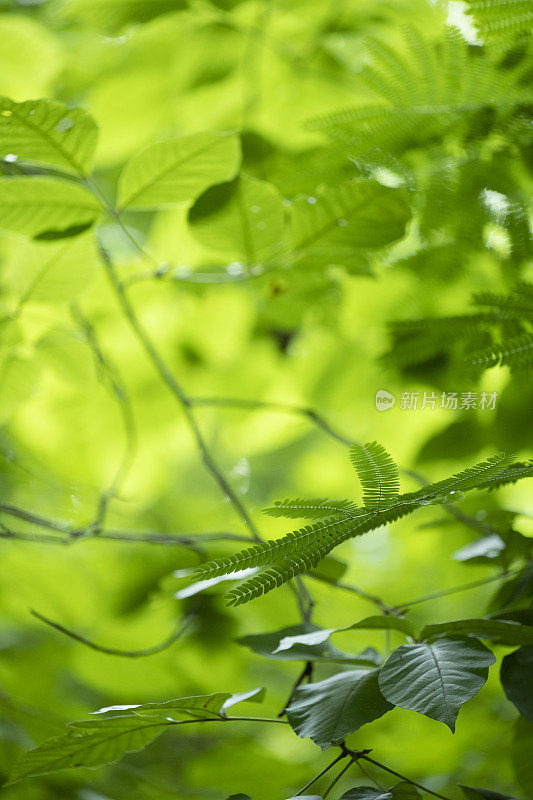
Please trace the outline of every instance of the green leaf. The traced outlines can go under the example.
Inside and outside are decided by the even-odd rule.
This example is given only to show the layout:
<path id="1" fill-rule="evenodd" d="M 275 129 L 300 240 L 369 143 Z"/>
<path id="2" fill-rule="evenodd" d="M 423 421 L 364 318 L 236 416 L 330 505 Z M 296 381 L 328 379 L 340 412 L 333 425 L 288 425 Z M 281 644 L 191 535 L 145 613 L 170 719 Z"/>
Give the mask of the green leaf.
<path id="1" fill-rule="evenodd" d="M 499 644 L 514 646 L 519 645 L 533 645 L 533 626 L 523 625 L 512 620 L 502 620 L 481 618 L 479 619 L 468 619 L 428 625 L 421 631 L 420 638 L 425 640 L 437 636 L 446 635 L 471 635 L 489 639 Z"/>
<path id="2" fill-rule="evenodd" d="M 454 732 L 457 714 L 462 704 L 473 697 L 483 687 L 488 675 L 488 668 L 496 661 L 494 656 L 479 640 L 466 638 L 444 638 L 429 642 L 403 645 L 393 652 L 380 672 L 379 684 L 384 697 L 392 703 L 406 709 L 412 710 L 444 723 Z"/>
<path id="3" fill-rule="evenodd" d="M 458 784 L 465 796 L 469 800 L 480 800 L 481 797 L 485 800 L 521 800 L 513 796 L 503 794 L 492 790 L 475 787 L 471 787 L 462 784 Z"/>
<path id="4" fill-rule="evenodd" d="M 339 800 L 393 800 L 393 795 L 389 792 L 383 792 L 375 787 L 369 786 L 359 786 L 349 790 L 341 796 Z"/>
<path id="5" fill-rule="evenodd" d="M 0 157 L 16 156 L 18 161 L 27 161 L 48 166 L 57 167 L 64 171 L 85 175 L 90 169 L 97 140 L 98 129 L 95 120 L 81 108 L 69 108 L 62 102 L 46 99 L 33 100 L 17 103 L 5 97 L 0 97 Z"/>
<path id="6" fill-rule="evenodd" d="M 345 517 L 349 518 L 360 515 L 363 512 L 352 501 L 346 500 L 334 500 L 315 498 L 299 498 L 295 499 L 288 499 L 281 501 L 275 501 L 274 505 L 262 510 L 271 517 L 279 517 L 293 519 L 323 519 L 331 517 Z"/>
<path id="7" fill-rule="evenodd" d="M 198 133 L 152 144 L 142 150 L 128 161 L 120 177 L 118 192 L 118 201 L 121 208 L 148 209 L 178 206 L 191 202 L 210 186 L 233 178 L 238 169 L 240 161 L 239 138 L 233 134 Z"/>
<path id="8" fill-rule="evenodd" d="M 375 666 L 380 663 L 378 654 L 370 647 L 358 656 L 343 653 L 332 646 L 324 639 L 318 643 L 303 643 L 288 650 L 279 650 L 281 642 L 289 636 L 303 637 L 307 634 L 315 632 L 319 635 L 324 630 L 309 624 L 302 624 L 285 628 L 270 633 L 246 635 L 237 639 L 238 643 L 250 648 L 254 652 L 267 658 L 284 661 L 337 661 L 346 662 L 363 666 Z"/>
<path id="9" fill-rule="evenodd" d="M 500 677 L 506 696 L 516 707 L 522 716 L 533 722 L 533 647 L 522 647 L 506 656 L 502 661 Z"/>
<path id="10" fill-rule="evenodd" d="M 48 177 L 15 177 L 11 178 L 0 178 L 0 226 L 7 230 L 33 236 L 49 231 L 64 231 L 74 226 L 83 226 L 94 223 L 101 213 L 101 209 L 95 197 L 82 187 L 70 181 Z"/>
<path id="11" fill-rule="evenodd" d="M 365 786 L 357 786 L 342 795 L 338 800 L 418 800 L 421 796 L 415 787 L 406 781 L 403 781 L 383 792 L 375 787 Z"/>
<path id="12" fill-rule="evenodd" d="M 376 442 L 363 445 L 353 444 L 350 449 L 350 458 L 357 473 L 363 489 L 363 500 L 365 507 L 377 511 L 386 506 L 391 504 L 397 499 L 399 492 L 399 473 L 397 465 L 383 446 Z"/>
<path id="13" fill-rule="evenodd" d="M 348 180 L 335 187 L 322 186 L 314 196 L 297 196 L 292 205 L 290 240 L 291 251 L 294 255 L 305 259 L 306 266 L 311 261 L 323 265 L 331 264 L 349 267 L 362 259 L 355 249 L 382 246 L 402 237 L 411 214 L 402 191 L 385 187 L 373 181 L 357 180 Z"/>
<path id="14" fill-rule="evenodd" d="M 10 775 L 10 783 L 24 778 L 76 767 L 94 767 L 115 762 L 121 758 L 124 754 L 141 750 L 163 732 L 170 725 L 163 717 L 144 720 L 134 716 L 112 717 L 103 720 L 75 723 L 70 726 L 66 734 L 45 741 L 38 747 L 22 754 Z"/>
<path id="15" fill-rule="evenodd" d="M 207 190 L 196 202 L 189 212 L 189 225 L 192 232 L 202 245 L 248 266 L 259 264 L 280 255 L 283 244 L 285 213 L 282 196 L 273 185 L 247 176 L 241 175 L 233 181 L 215 186 Z"/>
<path id="16" fill-rule="evenodd" d="M 104 714 L 108 712 L 131 711 L 138 715 L 154 715 L 163 714 L 165 718 L 171 718 L 184 716 L 198 718 L 225 717 L 224 709 L 240 701 L 255 696 L 263 690 L 255 689 L 250 693 L 234 695 L 226 692 L 221 692 L 205 695 L 179 698 L 161 703 L 151 703 L 132 705 L 117 705 L 101 708 L 93 714 Z"/>
<path id="17" fill-rule="evenodd" d="M 332 634 L 357 629 L 395 630 L 410 636 L 414 636 L 414 630 L 411 624 L 405 617 L 393 616 L 372 616 L 351 625 L 330 629 L 318 629 L 314 631 L 283 637 L 280 642 L 274 653 L 291 650 L 296 645 L 319 645 L 328 640 Z"/>
<path id="18" fill-rule="evenodd" d="M 328 679 L 298 687 L 286 712 L 288 721 L 300 738 L 308 737 L 324 749 L 335 743 L 343 740 L 346 735 L 354 732 L 364 725 L 380 717 L 394 706 L 382 696 L 378 683 L 379 670 L 357 670 L 342 672 Z"/>
<path id="19" fill-rule="evenodd" d="M 228 797 L 227 800 L 251 800 L 251 799 L 248 795 L 240 794 L 235 794 Z"/>

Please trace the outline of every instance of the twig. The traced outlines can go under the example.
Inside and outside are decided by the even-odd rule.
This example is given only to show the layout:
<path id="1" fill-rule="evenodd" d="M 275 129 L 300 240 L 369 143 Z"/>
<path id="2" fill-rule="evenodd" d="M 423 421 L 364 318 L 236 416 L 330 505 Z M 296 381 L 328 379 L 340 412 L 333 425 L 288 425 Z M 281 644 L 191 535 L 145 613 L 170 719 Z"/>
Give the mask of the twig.
<path id="1" fill-rule="evenodd" d="M 305 574 L 309 577 L 339 589 L 355 594 L 365 600 L 379 608 L 384 614 L 389 614 L 393 612 L 393 609 L 377 596 L 367 592 L 361 588 L 354 585 L 336 581 L 310 572 Z"/>
<path id="2" fill-rule="evenodd" d="M 335 430 L 322 415 L 312 408 L 280 402 L 263 401 L 235 398 L 191 397 L 190 401 L 192 405 L 199 407 L 217 407 L 250 410 L 257 410 L 270 411 L 305 417 L 333 438 L 346 446 L 353 444 L 354 440 L 346 437 Z"/>
<path id="3" fill-rule="evenodd" d="M 285 715 L 286 711 L 292 700 L 294 694 L 296 690 L 306 679 L 311 683 L 313 671 L 313 663 L 307 660 L 303 669 L 296 679 L 292 687 L 286 702 L 277 716 L 280 718 Z"/>
<path id="4" fill-rule="evenodd" d="M 348 762 L 337 775 L 329 785 L 323 794 L 324 799 L 329 795 L 331 791 L 345 773 L 353 764 L 356 760 L 355 758 L 351 758 Z"/>
<path id="5" fill-rule="evenodd" d="M 151 656 L 160 653 L 167 649 L 184 634 L 191 622 L 193 613 L 189 613 L 183 622 L 167 637 L 161 642 L 153 647 L 136 650 L 125 650 L 98 645 L 77 633 L 46 617 L 34 609 L 30 609 L 30 613 L 39 620 L 63 634 L 76 641 L 98 652 L 108 655 L 130 658 L 135 658 Z"/>
<path id="6" fill-rule="evenodd" d="M 401 774 L 382 763 L 372 758 L 366 754 L 359 756 L 364 760 L 393 775 L 401 780 L 409 783 L 422 791 L 432 795 L 440 800 L 450 800 L 450 799 L 407 777 Z"/>
<path id="7" fill-rule="evenodd" d="M 135 456 L 137 444 L 137 435 L 131 403 L 123 381 L 117 369 L 103 352 L 101 348 L 94 328 L 90 322 L 83 314 L 76 303 L 71 303 L 71 315 L 84 334 L 87 342 L 92 351 L 97 367 L 108 383 L 112 394 L 116 400 L 122 419 L 125 439 L 124 452 L 109 486 L 101 495 L 95 519 L 88 528 L 94 533 L 99 533 L 105 521 L 109 504 L 118 494 L 131 469 Z"/>
<path id="8" fill-rule="evenodd" d="M 409 602 L 398 604 L 391 609 L 392 612 L 397 614 L 407 610 L 412 606 L 425 602 L 476 588 L 499 580 L 503 580 L 517 574 L 521 571 L 518 567 L 517 569 L 502 572 L 496 575 L 447 589 L 440 590 L 417 598 Z"/>
<path id="9" fill-rule="evenodd" d="M 238 514 L 256 541 L 261 541 L 256 527 L 239 497 L 231 486 L 218 466 L 211 453 L 196 421 L 189 398 L 160 355 L 152 340 L 141 323 L 116 272 L 113 262 L 105 249 L 100 246 L 100 253 L 108 278 L 127 321 L 159 375 L 180 405 L 190 430 L 195 440 L 203 461 L 207 469 L 224 494 L 230 501 Z"/>
<path id="10" fill-rule="evenodd" d="M 332 768 L 342 759 L 346 758 L 346 756 L 343 752 L 342 754 L 338 756 L 317 775 L 313 778 L 300 789 L 297 791 L 296 796 L 299 796 L 303 794 L 303 792 L 309 788 Z"/>

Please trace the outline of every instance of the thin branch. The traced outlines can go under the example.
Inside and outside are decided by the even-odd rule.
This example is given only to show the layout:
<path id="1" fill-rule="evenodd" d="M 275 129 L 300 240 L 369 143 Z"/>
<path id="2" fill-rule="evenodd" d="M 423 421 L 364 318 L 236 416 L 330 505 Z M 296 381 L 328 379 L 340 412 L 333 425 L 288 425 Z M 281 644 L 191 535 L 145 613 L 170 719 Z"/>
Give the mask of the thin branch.
<path id="1" fill-rule="evenodd" d="M 160 544 L 189 547 L 196 549 L 198 544 L 210 541 L 241 541 L 245 542 L 256 541 L 250 536 L 229 532 L 210 532 L 195 534 L 166 534 L 162 532 L 133 530 L 125 530 L 110 528 L 103 529 L 96 538 L 93 532 L 89 537 L 90 526 L 74 527 L 65 522 L 46 518 L 31 512 L 6 504 L 0 504 L 0 513 L 4 513 L 31 523 L 39 527 L 56 531 L 64 535 L 62 538 L 56 537 L 35 536 L 28 534 L 16 533 L 4 527 L 4 538 L 17 538 L 22 540 L 61 544 L 68 545 L 86 538 L 153 544 Z"/>
<path id="2" fill-rule="evenodd" d="M 342 754 L 338 756 L 318 774 L 307 783 L 303 787 L 297 791 L 296 796 L 299 796 L 303 794 L 303 792 L 309 788 L 324 775 L 332 768 L 341 760 L 347 757 L 343 752 Z"/>
<path id="3" fill-rule="evenodd" d="M 93 326 L 83 314 L 76 303 L 71 303 L 71 314 L 85 336 L 87 342 L 93 353 L 97 368 L 102 373 L 102 378 L 107 380 L 110 389 L 117 402 L 123 425 L 125 438 L 124 451 L 115 473 L 108 488 L 102 493 L 95 519 L 89 527 L 94 533 L 100 532 L 105 521 L 110 502 L 117 497 L 132 467 L 137 447 L 137 435 L 131 402 L 120 374 L 115 366 L 103 353 Z"/>
<path id="4" fill-rule="evenodd" d="M 120 541 L 139 542 L 151 544 L 178 545 L 185 545 L 187 546 L 210 541 L 241 541 L 246 542 L 255 541 L 252 537 L 247 535 L 228 532 L 209 532 L 197 534 L 169 535 L 163 533 L 159 533 L 138 531 L 124 531 L 117 529 L 109 528 L 100 533 L 97 538 L 102 539 Z"/>
<path id="5" fill-rule="evenodd" d="M 171 634 L 158 644 L 149 648 L 134 650 L 125 650 L 98 645 L 77 633 L 50 619 L 33 609 L 30 609 L 30 613 L 39 620 L 63 634 L 76 641 L 98 652 L 108 655 L 130 658 L 135 658 L 151 656 L 160 653 L 167 649 L 183 635 L 190 625 L 192 618 L 192 613 L 188 614 L 184 620 Z"/>
<path id="6" fill-rule="evenodd" d="M 341 434 L 332 427 L 322 415 L 312 408 L 280 402 L 266 401 L 236 398 L 191 397 L 190 401 L 193 406 L 200 407 L 218 407 L 234 409 L 270 411 L 305 417 L 322 430 L 343 445 L 350 446 L 355 441 Z"/>
<path id="7" fill-rule="evenodd" d="M 440 590 L 417 598 L 409 602 L 402 603 L 395 606 L 390 610 L 396 614 L 408 610 L 411 606 L 443 597 L 470 590 L 490 583 L 508 578 L 518 574 L 521 570 L 518 568 L 510 571 L 505 571 L 489 577 L 447 589 Z"/>
<path id="8" fill-rule="evenodd" d="M 7 514 L 31 523 L 43 528 L 54 530 L 61 533 L 68 534 L 76 533 L 80 529 L 74 529 L 67 523 L 61 521 L 45 518 L 37 514 L 16 507 L 5 503 L 0 503 L 0 512 Z"/>
<path id="9" fill-rule="evenodd" d="M 132 330 L 161 378 L 178 402 L 184 414 L 187 423 L 199 450 L 203 461 L 207 469 L 224 494 L 230 501 L 238 514 L 256 541 L 261 541 L 256 527 L 239 497 L 222 472 L 213 457 L 201 432 L 191 407 L 191 402 L 181 386 L 162 358 L 151 338 L 141 323 L 118 276 L 111 258 L 105 249 L 100 246 L 100 252 L 107 275 L 123 313 Z"/>
<path id="10" fill-rule="evenodd" d="M 107 251 L 101 245 L 99 251 L 109 281 L 126 320 L 155 369 L 178 403 L 181 408 L 206 468 L 223 493 L 228 499 L 256 542 L 263 542 L 256 526 L 243 503 L 229 482 L 213 457 L 194 415 L 191 401 L 179 382 L 170 370 L 138 317 L 125 289 L 119 278 L 114 265 Z M 304 616 L 301 593 L 299 586 L 289 582 L 289 589 L 294 593 Z"/>
<path id="11" fill-rule="evenodd" d="M 354 764 L 356 760 L 355 758 L 351 758 L 348 762 L 337 775 L 329 785 L 326 790 L 323 794 L 324 799 L 329 795 L 331 791 L 338 782 L 349 768 Z"/>
<path id="12" fill-rule="evenodd" d="M 364 760 L 393 775 L 401 780 L 409 783 L 422 791 L 432 795 L 440 800 L 450 800 L 450 798 L 438 793 L 419 783 L 401 774 L 382 763 L 372 758 L 369 755 L 365 754 L 360 757 Z"/>
<path id="13" fill-rule="evenodd" d="M 303 669 L 298 676 L 292 686 L 288 697 L 283 707 L 277 716 L 280 718 L 284 716 L 289 705 L 297 688 L 307 679 L 308 683 L 312 681 L 313 669 L 313 665 L 311 661 L 306 661 Z"/>
<path id="14" fill-rule="evenodd" d="M 392 613 L 394 609 L 385 603 L 382 599 L 377 596 L 367 592 L 361 588 L 351 584 L 347 584 L 342 582 L 338 582 L 320 575 L 312 573 L 306 573 L 307 576 L 336 588 L 355 594 L 365 600 L 379 608 L 382 613 L 388 614 Z"/>

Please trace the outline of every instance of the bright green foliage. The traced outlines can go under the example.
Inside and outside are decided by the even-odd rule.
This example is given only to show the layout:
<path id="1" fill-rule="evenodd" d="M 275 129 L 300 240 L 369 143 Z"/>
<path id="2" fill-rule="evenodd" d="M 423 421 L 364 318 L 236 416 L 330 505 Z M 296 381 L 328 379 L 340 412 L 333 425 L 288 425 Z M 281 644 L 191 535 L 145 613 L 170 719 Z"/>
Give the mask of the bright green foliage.
<path id="1" fill-rule="evenodd" d="M 371 503 L 379 503 L 375 508 L 350 510 L 349 501 L 343 501 L 337 506 L 326 506 L 334 511 L 321 523 L 316 523 L 286 535 L 283 538 L 249 548 L 236 555 L 204 565 L 197 570 L 198 577 L 204 579 L 256 567 L 266 567 L 264 571 L 248 579 L 242 584 L 229 592 L 228 597 L 230 605 L 240 605 L 274 589 L 299 574 L 312 568 L 334 548 L 350 538 L 361 535 L 416 511 L 422 506 L 450 502 L 461 498 L 468 490 L 494 488 L 533 475 L 533 464 L 513 464 L 513 457 L 501 454 L 453 476 L 412 493 L 396 496 L 397 469 L 386 452 L 376 444 L 352 450 L 352 460 L 362 476 L 361 481 Z M 302 508 L 300 501 L 291 501 L 292 506 Z M 311 505 L 311 515 L 316 515 L 317 505 Z M 368 453 L 375 457 L 371 461 Z"/>
<path id="2" fill-rule="evenodd" d="M 97 126 L 92 117 L 80 108 L 69 108 L 63 103 L 45 99 L 16 103 L 5 97 L 0 99 L 0 157 L 16 156 L 17 161 L 27 161 L 48 166 L 57 167 L 63 171 L 85 174 L 90 170 L 97 139 Z"/>
<path id="3" fill-rule="evenodd" d="M 95 222 L 101 210 L 95 198 L 83 188 L 65 180 L 45 177 L 33 178 L 18 177 L 0 179 L 0 195 L 1 227 L 6 230 L 41 238 L 60 238 L 84 231 Z"/>
<path id="4" fill-rule="evenodd" d="M 149 146 L 130 159 L 121 175 L 118 188 L 118 203 L 121 208 L 133 208 L 145 210 L 160 207 L 164 208 L 191 202 L 210 185 L 221 182 L 233 177 L 239 166 L 240 156 L 237 136 L 200 133 L 178 139 L 167 140 Z"/>
<path id="5" fill-rule="evenodd" d="M 384 448 L 377 441 L 363 446 L 355 444 L 350 448 L 350 457 L 363 488 L 363 502 L 366 508 L 379 512 L 382 508 L 395 502 L 399 493 L 399 472 L 396 464 Z"/>
<path id="6" fill-rule="evenodd" d="M 348 4 L 307 0 L 22 0 L 3 4 L 0 17 L 0 778 L 6 800 L 288 800 L 417 800 L 423 797 L 511 800 L 532 798 L 533 525 L 531 428 L 533 343 L 532 128 L 533 88 L 532 3 L 528 1 L 360 0 Z"/>
<path id="7" fill-rule="evenodd" d="M 36 749 L 25 753 L 12 772 L 10 777 L 11 781 L 44 774 L 74 767 L 94 767 L 114 762 L 121 758 L 124 754 L 141 750 L 162 733 L 169 724 L 163 717 L 155 717 L 143 722 L 139 718 L 132 717 L 112 717 L 103 722 L 74 723 L 67 734 L 50 739 Z"/>

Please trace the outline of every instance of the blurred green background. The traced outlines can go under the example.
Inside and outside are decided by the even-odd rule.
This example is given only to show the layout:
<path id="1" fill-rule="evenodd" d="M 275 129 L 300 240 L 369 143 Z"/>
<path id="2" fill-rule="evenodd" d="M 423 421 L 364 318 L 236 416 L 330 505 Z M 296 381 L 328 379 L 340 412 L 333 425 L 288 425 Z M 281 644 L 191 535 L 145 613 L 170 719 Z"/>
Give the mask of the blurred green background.
<path id="1" fill-rule="evenodd" d="M 102 223 L 98 233 L 130 287 L 130 300 L 190 397 L 246 398 L 313 408 L 348 439 L 382 442 L 402 466 L 437 480 L 501 448 L 527 454 L 533 392 L 526 376 L 512 380 L 506 367 L 464 376 L 443 355 L 404 369 L 381 357 L 389 348 L 390 320 L 468 313 L 471 293 L 484 289 L 506 290 L 518 279 L 531 277 L 527 200 L 531 182 L 531 144 L 521 115 L 508 116 L 509 97 L 526 109 L 532 54 L 519 26 L 506 39 L 477 29 L 464 4 L 417 0 L 194 2 L 171 0 L 54 0 L 3 4 L 0 16 L 0 93 L 18 101 L 46 96 L 84 107 L 100 124 L 95 177 L 109 197 L 125 160 L 156 139 L 204 130 L 241 132 L 244 172 L 274 185 L 289 204 L 296 194 L 361 175 L 404 188 L 413 217 L 404 236 L 384 248 L 357 250 L 347 257 L 318 253 L 287 268 L 242 275 L 236 243 L 221 246 L 209 220 L 195 232 L 186 208 L 127 215 L 127 232 L 151 254 L 144 258 L 116 222 Z M 122 415 L 131 411 L 132 463 L 108 509 L 107 528 L 170 534 L 224 532 L 247 535 L 240 520 L 206 471 L 182 413 L 130 331 L 106 280 L 90 232 L 55 242 L 40 242 L 6 234 L 1 237 L 0 303 L 4 316 L 0 381 L 0 481 L 3 503 L 76 527 L 90 524 L 128 446 Z M 42 542 L 42 535 L 62 535 L 2 513 L 0 606 L 0 774 L 6 777 L 17 755 L 100 706 L 267 686 L 262 716 L 277 715 L 301 666 L 262 658 L 235 642 L 237 637 L 298 623 L 299 610 L 287 586 L 237 610 L 225 608 L 222 584 L 184 601 L 174 597 L 190 580 L 174 573 L 240 547 L 239 542 L 207 541 L 199 554 L 187 547 L 82 538 L 66 545 Z M 329 755 L 283 726 L 238 725 L 174 731 L 114 766 L 37 778 L 2 791 L 7 800 L 161 798 L 218 800 L 242 791 L 257 800 L 284 800 L 328 763 Z M 260 509 L 283 497 L 361 497 L 346 448 L 302 414 L 201 406 L 195 412 L 207 443 L 266 539 L 287 532 L 286 523 L 263 516 Z M 517 712 L 503 695 L 494 666 L 487 686 L 461 710 L 455 736 L 445 726 L 399 707 L 350 739 L 353 747 L 373 747 L 377 759 L 439 791 L 462 782 L 526 797 L 513 775 L 510 750 Z M 503 562 L 488 557 L 461 564 L 452 554 L 476 538 L 475 532 L 435 507 L 340 547 L 334 554 L 347 565 L 342 580 L 395 604 L 494 575 Z M 348 107 L 395 103 L 409 81 L 391 67 L 397 98 L 376 100 L 376 88 L 363 80 L 375 43 L 408 54 L 403 28 L 413 24 L 438 57 L 426 74 L 415 75 L 412 102 L 419 105 L 439 92 L 439 54 L 452 24 L 464 64 L 442 90 L 453 94 L 428 131 L 408 130 L 401 142 L 387 131 L 369 145 L 345 130 L 331 137 L 308 122 Z M 533 503 L 527 481 L 494 494 L 468 497 L 460 507 L 478 520 L 513 519 L 514 529 L 531 538 Z M 309 577 L 317 624 L 329 627 L 349 624 L 376 610 L 362 598 Z M 160 654 L 138 659 L 105 656 L 47 627 L 28 613 L 32 608 L 102 645 L 127 650 L 149 647 L 163 640 L 195 601 L 193 623 L 182 638 Z M 412 618 L 418 624 L 485 614 L 498 583 L 413 605 Z M 496 410 L 401 409 L 401 392 L 498 391 Z M 336 645 L 353 653 L 373 645 L 383 654 L 390 643 L 382 632 L 356 631 L 339 636 Z M 509 198 L 513 214 L 493 215 L 481 196 L 484 188 Z M 495 119 L 473 119 L 453 102 L 462 93 L 478 112 L 489 107 Z M 382 388 L 397 396 L 393 410 L 377 411 L 374 394 Z M 213 285 L 194 282 L 194 271 L 222 276 Z M 355 770 L 337 789 L 369 781 Z M 159 279 L 153 276 L 153 260 L 166 264 Z M 30 540 L 10 540 L 6 532 L 14 529 Z M 508 80 L 499 96 L 494 75 Z M 513 84 L 507 76 L 515 67 L 523 71 Z M 405 491 L 418 484 L 403 474 Z M 494 72 L 476 72 L 480 59 Z"/>

